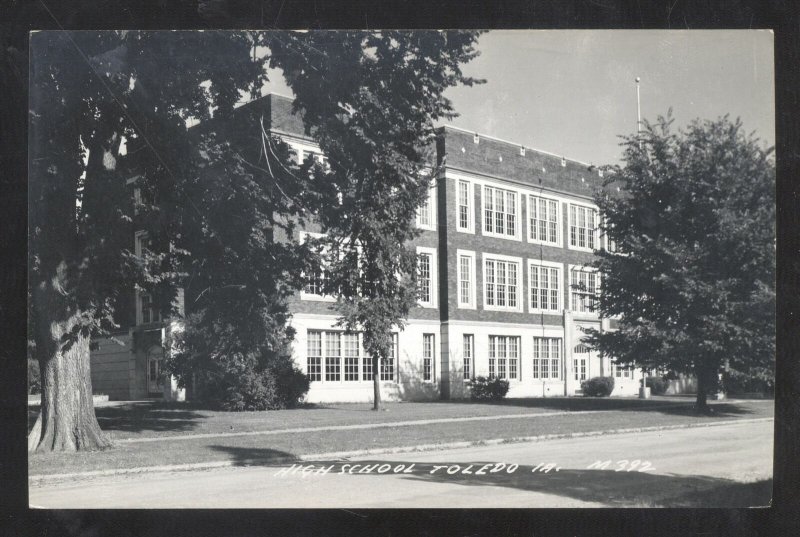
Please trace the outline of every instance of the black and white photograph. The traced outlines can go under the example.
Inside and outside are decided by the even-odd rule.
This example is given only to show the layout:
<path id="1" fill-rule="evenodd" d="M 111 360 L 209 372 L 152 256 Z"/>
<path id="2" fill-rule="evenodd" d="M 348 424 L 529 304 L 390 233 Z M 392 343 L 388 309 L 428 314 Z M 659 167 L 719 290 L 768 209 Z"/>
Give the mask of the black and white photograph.
<path id="1" fill-rule="evenodd" d="M 700 508 L 767 507 L 772 502 L 776 331 L 776 187 L 774 34 L 768 30 L 428 30 L 131 30 L 37 31 L 30 33 L 28 141 L 28 502 L 31 509 Z"/>

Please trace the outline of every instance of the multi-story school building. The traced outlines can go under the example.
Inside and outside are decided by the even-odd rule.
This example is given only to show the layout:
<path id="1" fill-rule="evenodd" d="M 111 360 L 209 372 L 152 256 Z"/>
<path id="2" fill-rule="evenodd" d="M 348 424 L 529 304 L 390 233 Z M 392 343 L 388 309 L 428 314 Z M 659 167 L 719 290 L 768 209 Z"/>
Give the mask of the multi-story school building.
<path id="1" fill-rule="evenodd" d="M 599 230 L 599 215 L 591 196 L 602 181 L 601 172 L 589 164 L 477 133 L 446 126 L 438 129 L 436 156 L 444 164 L 424 206 L 419 209 L 415 222 L 422 232 L 413 243 L 419 257 L 420 301 L 410 314 L 405 328 L 395 331 L 393 360 L 380 365 L 383 398 L 403 400 L 467 397 L 470 380 L 478 375 L 508 379 L 510 386 L 508 397 L 547 397 L 579 394 L 581 381 L 598 375 L 615 377 L 614 395 L 636 395 L 642 373 L 616 367 L 608 357 L 602 358 L 581 342 L 585 329 L 613 330 L 615 321 L 599 318 L 592 308 L 594 292 L 602 286 L 599 275 L 587 266 L 597 249 L 609 246 Z M 372 401 L 372 360 L 363 351 L 360 334 L 350 334 L 334 327 L 338 316 L 331 308 L 335 298 L 321 295 L 313 282 L 295 296 L 291 304 L 296 338 L 293 351 L 296 364 L 312 379 L 308 402 Z M 93 356 L 92 377 L 94 389 L 122 400 L 157 395 L 182 398 L 174 383 L 158 379 L 163 325 L 146 294 L 135 292 L 135 326 L 115 338 L 153 340 L 149 344 L 124 347 L 104 339 Z M 260 107 L 269 130 L 290 145 L 301 160 L 311 153 L 324 158 L 304 131 L 301 120 L 291 112 L 291 99 L 272 94 L 245 107 Z M 587 291 L 576 290 L 578 283 Z"/>

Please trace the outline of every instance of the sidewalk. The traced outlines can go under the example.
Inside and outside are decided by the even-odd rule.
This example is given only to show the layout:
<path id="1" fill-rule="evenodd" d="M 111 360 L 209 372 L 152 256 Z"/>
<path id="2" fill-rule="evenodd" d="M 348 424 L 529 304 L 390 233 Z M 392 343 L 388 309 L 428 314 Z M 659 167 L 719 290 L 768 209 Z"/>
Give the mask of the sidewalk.
<path id="1" fill-rule="evenodd" d="M 687 405 L 666 404 L 641 410 L 592 410 L 457 417 L 415 420 L 390 421 L 249 431 L 240 431 L 117 439 L 114 449 L 98 452 L 32 454 L 29 458 L 29 470 L 32 480 L 53 479 L 52 475 L 83 477 L 129 473 L 250 465 L 252 461 L 273 462 L 305 460 L 320 457 L 351 457 L 365 454 L 396 453 L 554 439 L 714 426 L 736 422 L 753 423 L 773 420 L 773 405 L 753 403 L 735 405 L 715 404 L 719 411 L 715 417 L 687 414 Z"/>

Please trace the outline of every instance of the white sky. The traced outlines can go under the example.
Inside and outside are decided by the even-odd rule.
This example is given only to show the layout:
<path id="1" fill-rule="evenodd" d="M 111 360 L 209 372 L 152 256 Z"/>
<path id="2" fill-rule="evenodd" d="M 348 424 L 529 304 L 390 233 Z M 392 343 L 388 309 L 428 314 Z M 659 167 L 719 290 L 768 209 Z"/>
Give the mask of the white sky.
<path id="1" fill-rule="evenodd" d="M 591 30 L 543 31 L 511 30 L 487 32 L 479 38 L 480 57 L 463 67 L 466 75 L 487 79 L 487 83 L 479 86 L 453 88 L 447 92 L 460 115 L 452 125 L 568 157 L 597 164 L 616 163 L 620 157 L 619 134 L 631 134 L 636 128 L 636 104 L 635 77 L 641 77 L 641 107 L 643 119 L 654 120 L 672 107 L 676 125 L 683 126 L 694 118 L 713 119 L 725 114 L 742 119 L 746 132 L 752 131 L 768 145 L 774 145 L 774 80 L 773 33 L 765 30 L 706 30 L 684 31 L 654 30 Z M 279 75 L 274 77 L 266 90 L 291 95 Z"/>

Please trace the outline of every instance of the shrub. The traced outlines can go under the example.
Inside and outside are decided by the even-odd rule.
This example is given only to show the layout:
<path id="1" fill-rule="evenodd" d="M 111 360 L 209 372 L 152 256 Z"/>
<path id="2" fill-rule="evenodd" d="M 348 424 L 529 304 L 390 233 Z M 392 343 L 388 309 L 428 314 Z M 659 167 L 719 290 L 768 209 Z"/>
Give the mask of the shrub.
<path id="1" fill-rule="evenodd" d="M 646 386 L 651 388 L 652 395 L 661 395 L 665 394 L 669 386 L 669 382 L 666 378 L 658 376 L 650 376 L 646 378 Z"/>
<path id="2" fill-rule="evenodd" d="M 602 397 L 609 396 L 612 392 L 614 388 L 614 377 L 593 377 L 593 378 L 586 380 L 581 383 L 581 387 L 584 396 Z"/>
<path id="3" fill-rule="evenodd" d="M 509 389 L 509 381 L 496 378 L 489 378 L 478 375 L 471 383 L 471 398 L 475 400 L 499 400 L 506 396 Z"/>
<path id="4" fill-rule="evenodd" d="M 292 408 L 301 403 L 309 389 L 310 383 L 308 376 L 298 369 L 293 365 L 272 370 L 271 373 L 274 377 L 276 385 L 276 402 L 280 408 Z"/>
<path id="5" fill-rule="evenodd" d="M 28 371 L 28 394 L 41 394 L 41 380 L 39 364 L 36 359 L 29 358 L 27 359 Z"/>
<path id="6" fill-rule="evenodd" d="M 224 410 L 233 411 L 244 411 L 263 410 L 279 408 L 277 401 L 277 392 L 274 378 L 270 375 L 249 370 L 237 377 L 227 376 L 221 396 L 218 402 L 220 407 Z"/>
<path id="7" fill-rule="evenodd" d="M 774 395 L 774 379 L 748 375 L 735 372 L 728 372 L 723 374 L 723 385 L 726 393 L 736 395 L 736 394 L 757 393 L 765 395 Z"/>

